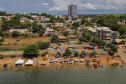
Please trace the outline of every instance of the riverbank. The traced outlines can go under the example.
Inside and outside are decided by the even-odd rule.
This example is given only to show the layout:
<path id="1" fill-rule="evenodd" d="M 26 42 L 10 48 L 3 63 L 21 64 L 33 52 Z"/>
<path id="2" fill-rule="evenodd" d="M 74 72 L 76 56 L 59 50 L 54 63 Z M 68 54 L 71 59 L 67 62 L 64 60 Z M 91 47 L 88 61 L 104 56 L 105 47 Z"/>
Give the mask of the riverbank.
<path id="1" fill-rule="evenodd" d="M 82 67 L 86 67 L 86 62 L 78 63 L 80 62 L 75 62 L 72 64 L 66 64 L 63 62 L 63 64 L 58 63 L 60 62 L 60 60 L 63 60 L 64 61 L 65 60 L 64 57 L 60 57 L 60 58 L 58 62 L 54 64 L 55 63 L 50 63 L 51 58 L 52 59 L 54 60 L 58 59 L 54 57 L 56 56 L 49 56 L 49 57 L 46 61 L 45 59 L 44 61 L 42 56 L 38 56 L 36 59 L 36 61 L 34 58 L 30 59 L 35 61 L 33 65 L 34 66 L 24 66 L 24 65 L 21 67 L 19 68 L 37 68 L 41 67 L 39 68 L 44 67 L 55 67 L 53 68 L 61 67 L 65 67 L 63 66 L 68 67 L 75 66 Z M 105 56 L 94 58 L 92 58 L 88 56 L 86 58 L 76 57 L 72 58 L 68 58 L 68 60 L 73 59 L 74 62 L 76 60 L 74 59 L 79 59 L 79 60 L 83 59 L 86 60 L 90 60 L 91 62 L 89 64 L 92 68 L 94 63 L 93 61 L 92 63 L 93 59 L 97 59 L 96 60 L 101 62 L 99 63 L 105 66 L 112 66 L 112 64 L 116 62 L 120 64 L 118 65 L 121 66 L 123 65 L 121 61 L 121 59 L 117 58 L 112 59 L 112 57 L 110 56 Z M 4 64 L 8 64 L 8 68 L 11 67 L 11 68 L 15 67 L 15 63 L 19 58 L 26 61 L 24 63 L 28 60 L 30 60 L 26 58 L 16 57 L 14 58 L 8 58 L 0 59 L 0 67 L 2 68 Z M 42 63 L 45 64 L 47 65 L 41 65 Z M 39 62 L 38 66 L 37 64 L 36 66 L 37 62 Z M 109 61 L 107 60 L 109 57 Z"/>

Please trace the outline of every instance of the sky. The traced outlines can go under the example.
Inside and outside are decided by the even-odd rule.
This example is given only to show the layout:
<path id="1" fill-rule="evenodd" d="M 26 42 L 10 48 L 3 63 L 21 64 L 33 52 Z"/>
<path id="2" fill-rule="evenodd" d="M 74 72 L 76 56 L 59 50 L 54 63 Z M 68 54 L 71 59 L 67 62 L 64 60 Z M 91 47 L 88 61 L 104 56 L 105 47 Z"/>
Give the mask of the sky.
<path id="1" fill-rule="evenodd" d="M 55 15 L 59 14 L 62 15 L 68 14 L 68 5 L 71 4 L 77 4 L 77 13 L 80 14 L 105 14 L 122 13 L 126 13 L 126 0 L 0 0 L 0 11 L 6 11 L 8 13 L 18 13 L 23 14 L 24 12 L 24 10 L 27 14 L 30 13 L 46 13 L 50 14 Z"/>

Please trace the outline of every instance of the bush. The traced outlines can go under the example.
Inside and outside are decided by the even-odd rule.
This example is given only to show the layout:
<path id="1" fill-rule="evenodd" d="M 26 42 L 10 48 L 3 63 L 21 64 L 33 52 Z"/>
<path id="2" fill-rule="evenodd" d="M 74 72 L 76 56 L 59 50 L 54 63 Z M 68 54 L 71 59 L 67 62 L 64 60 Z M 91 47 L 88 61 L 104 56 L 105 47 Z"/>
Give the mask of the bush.
<path id="1" fill-rule="evenodd" d="M 58 51 L 56 55 L 60 55 L 61 57 L 61 53 L 59 52 Z"/>
<path id="2" fill-rule="evenodd" d="M 4 39 L 0 39 L 0 42 L 4 42 Z"/>
<path id="3" fill-rule="evenodd" d="M 48 51 L 44 52 L 43 51 L 42 56 L 44 56 L 48 55 Z"/>
<path id="4" fill-rule="evenodd" d="M 15 54 L 11 54 L 11 58 L 13 58 L 17 56 Z"/>
<path id="5" fill-rule="evenodd" d="M 77 57 L 79 55 L 78 51 L 77 53 L 76 51 L 74 55 Z"/>
<path id="6" fill-rule="evenodd" d="M 12 33 L 12 37 L 18 37 L 19 36 L 19 32 L 17 31 L 13 31 Z"/>
<path id="7" fill-rule="evenodd" d="M 3 54 L 2 55 L 1 53 L 0 58 L 3 59 Z"/>
<path id="8" fill-rule="evenodd" d="M 1 41 L 0 44 L 1 45 L 2 45 Z"/>

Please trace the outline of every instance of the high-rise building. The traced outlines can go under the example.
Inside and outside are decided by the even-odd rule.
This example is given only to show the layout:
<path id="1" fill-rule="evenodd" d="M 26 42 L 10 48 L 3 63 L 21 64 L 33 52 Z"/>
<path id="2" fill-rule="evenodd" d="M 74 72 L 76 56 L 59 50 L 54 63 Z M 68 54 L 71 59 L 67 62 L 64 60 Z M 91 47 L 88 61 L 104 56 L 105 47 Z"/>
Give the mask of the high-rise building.
<path id="1" fill-rule="evenodd" d="M 77 17 L 77 5 L 70 4 L 72 5 L 68 5 L 68 11 L 69 17 Z"/>

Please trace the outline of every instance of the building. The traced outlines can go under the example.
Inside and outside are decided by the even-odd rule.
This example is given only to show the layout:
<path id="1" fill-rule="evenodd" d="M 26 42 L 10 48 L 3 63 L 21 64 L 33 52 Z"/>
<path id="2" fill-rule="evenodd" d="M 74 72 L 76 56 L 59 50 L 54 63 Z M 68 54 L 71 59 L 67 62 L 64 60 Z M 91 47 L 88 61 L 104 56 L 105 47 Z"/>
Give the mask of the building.
<path id="1" fill-rule="evenodd" d="M 72 35 L 68 36 L 67 37 L 68 42 L 72 41 L 76 41 L 77 37 L 78 36 Z"/>
<path id="2" fill-rule="evenodd" d="M 120 35 L 118 31 L 111 31 L 111 38 L 112 40 L 117 39 L 118 39 L 118 38 Z"/>
<path id="3" fill-rule="evenodd" d="M 55 30 L 54 30 L 50 28 L 46 28 L 45 34 L 55 34 L 56 33 Z"/>
<path id="4" fill-rule="evenodd" d="M 67 42 L 67 38 L 64 36 L 58 36 L 61 42 Z"/>
<path id="5" fill-rule="evenodd" d="M 68 13 L 69 17 L 77 17 L 77 5 L 70 4 L 72 5 L 68 5 Z"/>
<path id="6" fill-rule="evenodd" d="M 97 36 L 102 39 L 109 42 L 115 39 L 118 39 L 119 34 L 120 35 L 118 31 L 113 31 L 108 27 L 97 27 L 96 30 L 96 36 Z"/>
<path id="7" fill-rule="evenodd" d="M 106 27 L 97 27 L 96 30 L 96 36 L 97 36 L 102 39 L 106 41 L 111 41 L 111 32 L 110 28 Z"/>
<path id="8" fill-rule="evenodd" d="M 113 44 L 118 45 L 125 45 L 126 44 L 126 40 L 124 39 L 114 39 L 112 42 Z"/>
<path id="9" fill-rule="evenodd" d="M 57 43 L 51 43 L 50 46 L 50 48 L 48 49 L 53 50 L 57 50 L 59 47 Z"/>

